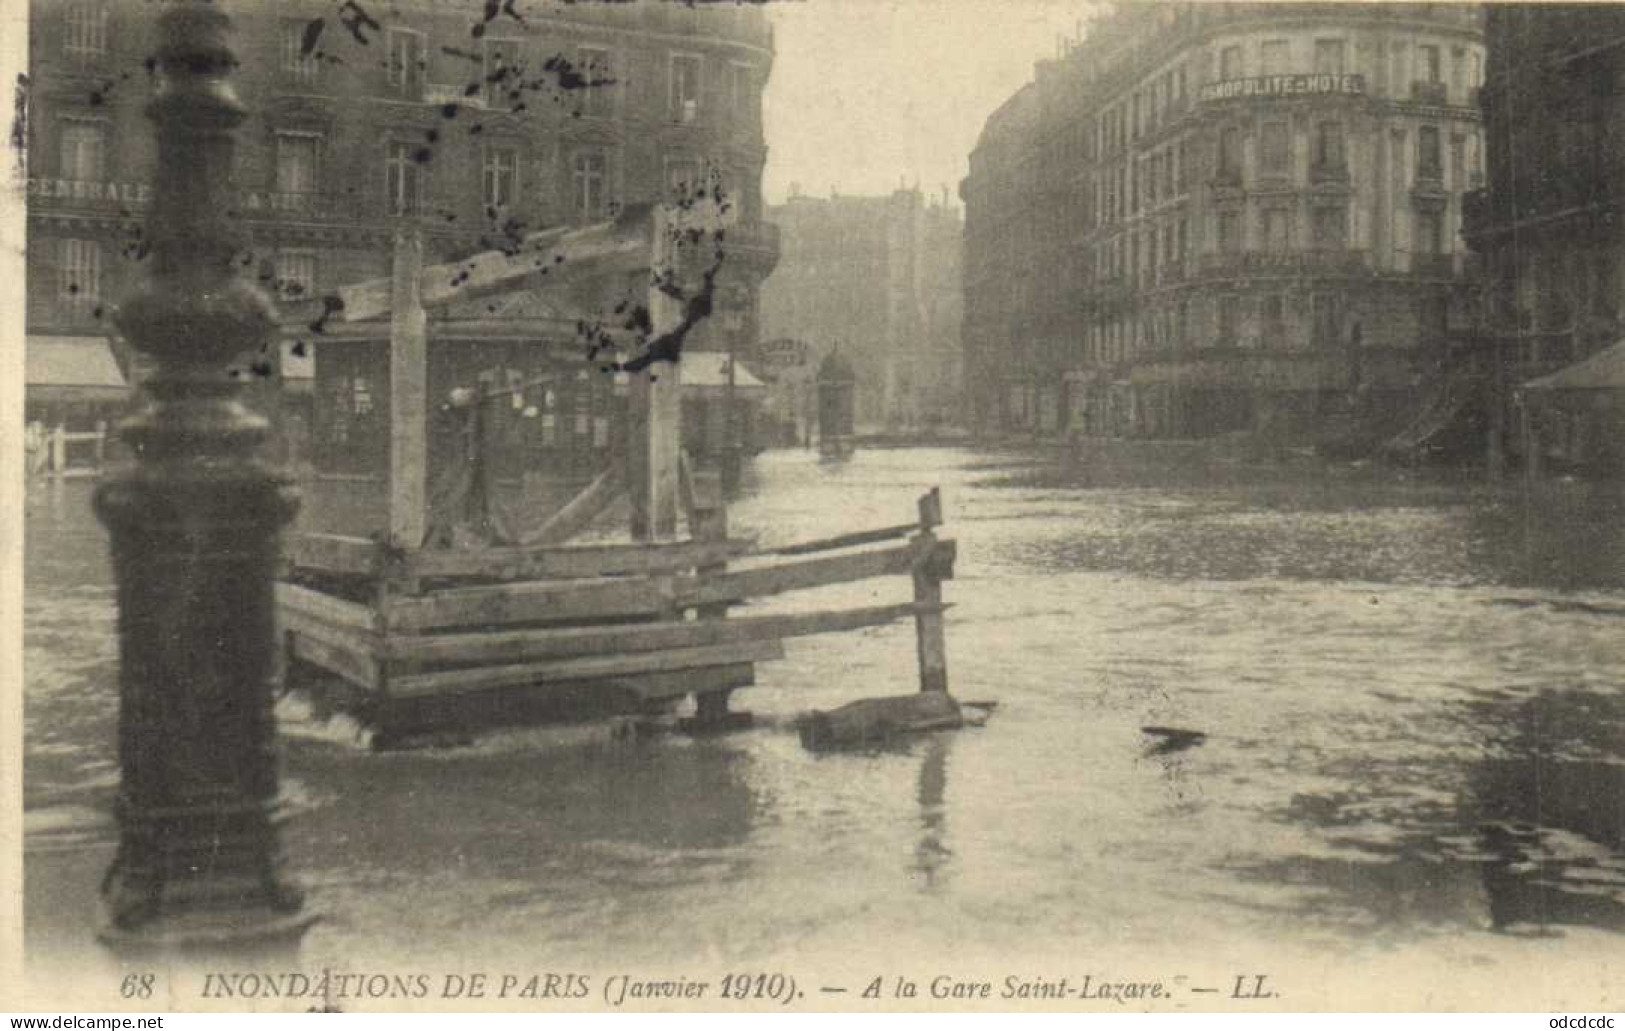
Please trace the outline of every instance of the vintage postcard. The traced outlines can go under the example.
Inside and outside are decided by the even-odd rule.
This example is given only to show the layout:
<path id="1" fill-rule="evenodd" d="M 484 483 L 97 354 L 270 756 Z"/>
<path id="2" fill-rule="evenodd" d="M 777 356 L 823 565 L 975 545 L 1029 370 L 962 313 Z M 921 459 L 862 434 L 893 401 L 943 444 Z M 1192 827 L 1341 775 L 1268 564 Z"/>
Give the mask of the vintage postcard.
<path id="1" fill-rule="evenodd" d="M 13 97 L 4 310 L 8 592 L 7 797 L 4 1006 L 34 1012 L 923 1012 L 1614 1011 L 1625 1005 L 1625 144 L 1625 5 L 997 0 L 17 0 L 0 23 Z"/>

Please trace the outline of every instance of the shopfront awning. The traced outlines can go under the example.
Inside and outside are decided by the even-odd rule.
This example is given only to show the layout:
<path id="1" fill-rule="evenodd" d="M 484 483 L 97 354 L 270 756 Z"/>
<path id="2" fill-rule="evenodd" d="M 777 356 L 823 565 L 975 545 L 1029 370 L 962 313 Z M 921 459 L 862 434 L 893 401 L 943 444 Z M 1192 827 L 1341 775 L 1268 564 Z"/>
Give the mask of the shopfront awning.
<path id="1" fill-rule="evenodd" d="M 25 348 L 25 385 L 28 399 L 36 401 L 118 401 L 128 396 L 130 388 L 114 357 L 109 339 L 98 336 L 66 336 L 28 335 Z"/>
<path id="2" fill-rule="evenodd" d="M 1577 363 L 1550 374 L 1525 382 L 1522 386 L 1523 390 L 1534 391 L 1625 390 L 1625 341 L 1621 341 Z"/>

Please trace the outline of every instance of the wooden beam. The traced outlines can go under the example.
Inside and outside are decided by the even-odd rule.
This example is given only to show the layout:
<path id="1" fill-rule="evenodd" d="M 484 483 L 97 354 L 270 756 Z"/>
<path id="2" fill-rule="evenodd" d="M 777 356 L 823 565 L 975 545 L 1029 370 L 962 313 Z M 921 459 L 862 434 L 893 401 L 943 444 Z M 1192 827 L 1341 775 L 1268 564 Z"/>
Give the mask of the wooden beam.
<path id="1" fill-rule="evenodd" d="M 572 680 L 600 679 L 749 662 L 771 661 L 783 658 L 783 647 L 780 641 L 758 641 L 747 643 L 583 658 L 571 660 L 401 675 L 391 679 L 390 694 L 392 698 L 453 694 L 490 688 Z"/>
<path id="2" fill-rule="evenodd" d="M 540 546 L 502 547 L 471 549 L 425 550 L 411 554 L 406 561 L 406 575 L 418 578 L 482 577 L 497 580 L 545 580 L 593 578 L 610 576 L 671 574 L 749 553 L 755 545 L 750 540 L 732 540 L 717 542 L 693 541 L 654 545 Z"/>
<path id="3" fill-rule="evenodd" d="M 382 680 L 377 663 L 369 653 L 334 642 L 319 640 L 307 634 L 295 631 L 291 634 L 294 657 L 329 671 L 352 683 L 372 691 L 380 691 Z"/>
<path id="4" fill-rule="evenodd" d="M 430 308 L 519 288 L 525 280 L 548 270 L 549 278 L 567 273 L 572 276 L 623 273 L 649 267 L 649 205 L 632 205 L 615 220 L 572 229 L 559 226 L 525 236 L 511 251 L 497 250 L 483 252 L 459 261 L 422 268 L 418 285 L 424 307 Z M 342 287 L 334 293 L 343 306 L 334 315 L 339 322 L 354 322 L 391 315 L 392 279 L 374 279 Z M 321 303 L 300 306 L 297 314 L 315 317 L 321 313 Z"/>
<path id="5" fill-rule="evenodd" d="M 676 533 L 681 413 L 681 362 L 660 359 L 629 375 L 628 395 L 630 527 L 633 538 L 640 542 L 668 539 Z M 653 220 L 651 268 L 653 281 L 672 273 L 679 265 L 670 213 L 659 207 Z M 682 323 L 683 304 L 652 282 L 649 289 L 650 339 L 659 339 Z"/>
<path id="6" fill-rule="evenodd" d="M 343 600 L 305 587 L 286 583 L 276 583 L 275 596 L 279 611 L 301 614 L 334 625 L 370 631 L 379 629 L 379 617 L 369 606 Z"/>
<path id="7" fill-rule="evenodd" d="M 392 597 L 384 616 L 387 630 L 413 632 L 455 627 L 501 627 L 506 625 L 611 618 L 657 616 L 672 604 L 671 578 L 614 579 L 536 582 L 453 589 L 414 598 Z"/>
<path id="8" fill-rule="evenodd" d="M 678 585 L 678 602 L 686 606 L 764 596 L 882 576 L 908 574 L 922 557 L 921 549 L 913 543 L 898 547 L 737 570 Z"/>
<path id="9" fill-rule="evenodd" d="M 286 557 L 294 567 L 354 575 L 376 575 L 382 568 L 383 549 L 378 542 L 370 539 L 323 533 L 295 533 L 287 535 L 284 549 Z"/>
<path id="10" fill-rule="evenodd" d="M 381 655 L 385 650 L 383 636 L 374 630 L 336 624 L 329 622 L 309 613 L 291 609 L 282 609 L 279 613 L 279 625 L 281 630 L 305 635 L 326 643 L 371 655 Z"/>
<path id="11" fill-rule="evenodd" d="M 416 549 L 422 545 L 426 531 L 427 477 L 427 385 L 426 318 L 421 299 L 422 233 L 408 230 L 396 236 L 391 301 L 393 307 L 389 367 L 390 465 L 388 511 L 388 533 L 391 543 L 399 549 Z"/>
<path id="12" fill-rule="evenodd" d="M 789 556 L 875 543 L 907 537 L 919 530 L 919 523 L 909 523 L 802 542 L 758 552 L 767 555 Z"/>
<path id="13" fill-rule="evenodd" d="M 578 495 L 535 530 L 523 536 L 522 543 L 528 546 L 557 545 L 583 531 L 606 509 L 616 501 L 624 488 L 625 465 L 617 458 Z"/>
<path id="14" fill-rule="evenodd" d="M 914 602 L 889 605 L 795 614 L 739 617 L 726 620 L 676 621 L 629 625 L 397 636 L 387 638 L 386 657 L 390 663 L 423 666 L 442 664 L 494 664 L 715 645 L 787 638 L 845 631 L 886 624 L 917 615 L 920 610 Z"/>

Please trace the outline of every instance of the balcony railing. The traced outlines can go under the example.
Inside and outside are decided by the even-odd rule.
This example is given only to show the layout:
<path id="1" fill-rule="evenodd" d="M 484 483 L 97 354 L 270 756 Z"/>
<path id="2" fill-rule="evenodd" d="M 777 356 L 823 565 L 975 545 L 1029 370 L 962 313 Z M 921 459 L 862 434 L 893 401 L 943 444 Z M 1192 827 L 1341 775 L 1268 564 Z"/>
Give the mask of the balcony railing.
<path id="1" fill-rule="evenodd" d="M 1411 98 L 1413 102 L 1437 106 L 1444 106 L 1447 102 L 1447 88 L 1444 82 L 1414 81 L 1411 87 Z"/>
<path id="2" fill-rule="evenodd" d="M 1446 253 L 1412 253 L 1410 257 L 1411 270 L 1413 274 L 1430 277 L 1453 277 L 1456 273 L 1454 255 Z"/>
<path id="3" fill-rule="evenodd" d="M 471 95 L 466 85 L 458 84 L 424 83 L 422 98 L 427 103 L 439 106 L 458 105 L 481 109 L 487 108 L 486 91 L 484 87 Z"/>
<path id="4" fill-rule="evenodd" d="M 1271 251 L 1243 251 L 1208 253 L 1201 256 L 1200 270 L 1204 276 L 1230 276 L 1364 273 L 1370 271 L 1370 256 L 1368 251 L 1347 249 L 1303 249 Z"/>
<path id="5" fill-rule="evenodd" d="M 1346 162 L 1313 163 L 1310 168 L 1310 182 L 1317 184 L 1346 184 L 1350 177 L 1348 166 Z"/>

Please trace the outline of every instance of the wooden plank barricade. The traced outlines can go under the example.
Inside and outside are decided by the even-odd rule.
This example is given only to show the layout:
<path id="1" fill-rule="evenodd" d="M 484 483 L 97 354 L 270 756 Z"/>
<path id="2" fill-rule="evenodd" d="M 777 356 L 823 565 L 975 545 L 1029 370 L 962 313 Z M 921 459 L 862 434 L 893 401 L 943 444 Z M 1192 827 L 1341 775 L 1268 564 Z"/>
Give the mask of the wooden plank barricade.
<path id="1" fill-rule="evenodd" d="M 683 725 L 694 732 L 732 729 L 749 723 L 747 714 L 728 711 L 729 693 L 755 683 L 757 664 L 783 659 L 788 639 L 915 620 L 920 690 L 947 691 L 942 584 L 954 574 L 955 542 L 937 537 L 942 507 L 935 491 L 920 499 L 918 522 L 774 548 L 730 537 L 716 477 L 691 474 L 683 462 L 680 471 L 691 539 L 659 543 L 430 549 L 400 553 L 377 541 L 323 534 L 293 534 L 286 550 L 287 575 L 277 597 L 293 683 L 322 694 L 321 710 L 349 710 L 373 728 L 379 745 L 417 734 L 598 714 L 659 712 L 688 696 L 695 698 L 695 715 Z M 773 596 L 880 578 L 908 582 L 913 593 L 885 603 L 758 615 L 752 607 Z"/>

